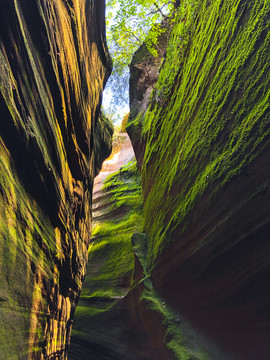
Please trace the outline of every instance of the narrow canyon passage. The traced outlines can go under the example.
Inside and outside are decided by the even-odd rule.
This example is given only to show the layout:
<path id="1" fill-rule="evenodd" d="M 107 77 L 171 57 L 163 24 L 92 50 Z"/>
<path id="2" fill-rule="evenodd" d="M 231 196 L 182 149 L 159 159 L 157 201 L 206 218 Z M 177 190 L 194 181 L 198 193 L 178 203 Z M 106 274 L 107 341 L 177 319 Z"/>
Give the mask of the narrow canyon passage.
<path id="1" fill-rule="evenodd" d="M 182 354 L 189 354 L 194 358 L 202 359 L 206 358 L 210 360 L 224 360 L 224 355 L 208 341 L 185 320 L 177 314 L 171 311 L 165 301 L 158 296 L 157 292 L 147 293 L 148 299 L 144 304 L 138 306 L 136 298 L 143 295 L 143 288 L 153 290 L 150 278 L 147 276 L 143 283 L 136 291 L 136 296 L 132 290 L 132 284 L 134 276 L 144 278 L 141 267 L 145 263 L 146 251 L 135 239 L 143 235 L 133 231 L 141 230 L 142 217 L 136 217 L 134 221 L 127 222 L 126 218 L 131 213 L 136 215 L 137 205 L 134 201 L 134 187 L 140 187 L 140 178 L 133 148 L 127 133 L 117 133 L 113 142 L 112 155 L 104 162 L 100 173 L 95 179 L 93 191 L 93 233 L 90 247 L 87 271 L 79 302 L 75 313 L 68 359 L 73 360 L 123 360 L 135 360 L 140 359 L 159 360 L 174 359 L 174 355 L 164 345 L 164 338 L 172 339 L 183 349 Z M 156 310 L 151 310 L 147 301 L 151 301 L 158 306 Z M 113 244 L 122 235 L 124 241 Z M 113 177 L 110 181 L 106 180 L 109 176 Z M 119 200 L 121 206 L 115 206 Z M 137 175 L 134 179 L 134 169 Z M 115 230 L 111 224 L 116 224 Z M 140 205 L 143 199 L 139 198 Z M 134 254 L 136 258 L 134 267 Z M 123 251 L 126 246 L 127 251 Z"/>
<path id="2" fill-rule="evenodd" d="M 0 360 L 270 360 L 270 32 L 270 1 L 266 0 L 129 0 L 0 0 Z M 113 121 L 122 121 L 122 132 L 113 135 Z M 117 110 L 127 108 L 131 111 L 123 117 Z M 101 102 L 106 92 L 111 101 Z"/>
<path id="3" fill-rule="evenodd" d="M 108 219 L 93 232 L 94 239 L 102 241 L 95 250 L 100 258 L 105 254 L 107 270 L 111 275 L 107 277 L 92 257 L 93 288 L 101 280 L 103 288 L 97 289 L 95 295 L 98 300 L 106 298 L 101 307 L 97 305 L 87 321 L 82 310 L 80 318 L 91 326 L 93 356 L 97 359 L 164 360 L 170 359 L 219 360 L 269 360 L 270 352 L 269 280 L 270 262 L 269 234 L 270 230 L 269 159 L 270 133 L 269 120 L 269 61 L 268 44 L 270 4 L 242 1 L 211 2 L 181 2 L 177 19 L 172 28 L 161 33 L 158 42 L 159 52 L 155 56 L 145 43 L 135 52 L 129 65 L 130 77 L 130 113 L 126 127 L 134 149 L 140 172 L 136 176 L 132 168 L 127 168 L 108 181 L 106 188 L 112 200 L 112 214 L 106 212 L 108 198 L 101 199 L 93 213 L 102 218 L 104 210 Z M 142 196 L 139 202 L 138 189 L 133 182 L 139 176 Z M 117 247 L 104 245 L 117 238 Z M 254 19 L 260 19 L 261 27 L 254 27 Z M 119 215 L 122 220 L 114 224 L 114 217 Z"/>
<path id="4" fill-rule="evenodd" d="M 114 137 L 112 154 L 109 159 L 104 162 L 100 173 L 95 179 L 93 193 L 93 233 L 89 253 L 89 261 L 85 280 L 74 320 L 69 356 L 70 360 L 89 359 L 128 359 L 138 355 L 130 355 L 130 349 L 136 345 L 136 340 L 133 345 L 131 339 L 136 333 L 131 324 L 131 316 L 123 300 L 130 289 L 132 277 L 134 257 L 131 242 L 131 234 L 140 228 L 141 216 L 137 214 L 138 210 L 129 200 L 134 201 L 134 197 L 140 197 L 136 200 L 141 203 L 141 197 L 134 190 L 135 185 L 139 186 L 138 179 L 138 173 L 133 149 L 127 133 L 117 133 Z M 111 183 L 116 185 L 107 186 L 109 176 L 113 177 Z M 132 177 L 135 169 L 136 178 Z M 130 216 L 129 212 L 134 213 Z"/>
<path id="5" fill-rule="evenodd" d="M 95 179 L 93 191 L 93 233 L 89 251 L 89 260 L 86 275 L 79 302 L 75 314 L 68 359 L 73 360 L 89 359 L 93 360 L 146 359 L 173 359 L 173 357 L 164 346 L 162 338 L 165 334 L 161 320 L 158 315 L 151 314 L 145 325 L 142 316 L 147 315 L 147 306 L 137 309 L 131 294 L 131 301 L 128 294 L 131 290 L 134 273 L 134 249 L 131 243 L 131 238 L 134 232 L 141 230 L 142 220 L 141 208 L 142 202 L 140 191 L 140 178 L 133 149 L 127 133 L 117 133 L 113 142 L 112 156 L 104 162 L 100 173 Z M 149 336 L 157 339 L 149 342 Z M 112 176 L 109 186 L 107 179 Z M 136 276 L 141 276 L 140 270 Z M 154 325 L 156 329 L 152 329 Z"/>

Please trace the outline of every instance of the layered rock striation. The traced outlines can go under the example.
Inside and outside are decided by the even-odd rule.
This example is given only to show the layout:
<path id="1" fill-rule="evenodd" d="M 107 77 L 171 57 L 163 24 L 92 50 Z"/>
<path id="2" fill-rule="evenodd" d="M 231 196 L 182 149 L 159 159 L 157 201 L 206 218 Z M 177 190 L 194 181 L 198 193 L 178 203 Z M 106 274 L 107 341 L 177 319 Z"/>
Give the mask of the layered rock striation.
<path id="1" fill-rule="evenodd" d="M 1 1 L 0 22 L 0 228 L 0 359 L 66 359 L 74 312 L 86 270 L 87 252 L 91 227 L 91 201 L 93 180 L 106 156 L 110 154 L 112 127 L 99 117 L 102 90 L 111 68 L 110 60 L 105 43 L 105 1 L 83 0 L 65 1 L 32 0 Z"/>
<path id="2" fill-rule="evenodd" d="M 93 230 L 89 254 L 89 261 L 86 276 L 75 317 L 69 358 L 73 360 L 94 359 L 133 359 L 134 355 L 129 352 L 132 347 L 135 352 L 133 339 L 136 332 L 133 325 L 130 321 L 130 315 L 124 303 L 125 298 L 131 285 L 134 263 L 134 254 L 131 239 L 132 234 L 140 229 L 142 221 L 142 204 L 140 182 L 140 176 L 136 164 L 126 165 L 129 160 L 134 160 L 134 153 L 129 139 L 126 133 L 115 135 L 113 156 L 104 162 L 100 175 L 95 179 L 93 197 Z"/>
<path id="3" fill-rule="evenodd" d="M 121 133 L 115 136 L 113 147 L 113 156 L 104 162 L 102 170 L 94 182 L 93 203 L 93 229 L 91 243 L 89 249 L 89 259 L 87 271 L 74 319 L 69 356 L 70 360 L 96 359 L 133 360 L 141 359 L 146 360 L 170 360 L 175 359 L 175 349 L 180 353 L 181 359 L 207 360 L 201 343 L 185 330 L 178 318 L 154 289 L 147 266 L 147 240 L 145 235 L 141 233 L 143 220 L 141 188 L 141 178 L 136 163 L 129 163 L 123 167 L 129 160 L 134 159 L 134 154 L 127 134 Z"/>
<path id="4" fill-rule="evenodd" d="M 154 285 L 174 309 L 190 322 L 192 326 L 202 337 L 214 359 L 218 358 L 213 349 L 218 349 L 223 355 L 219 358 L 241 360 L 268 359 L 270 355 L 270 318 L 269 307 L 270 251 L 268 238 L 270 230 L 269 173 L 270 128 L 269 85 L 269 23 L 270 5 L 264 1 L 230 0 L 209 2 L 210 1 L 185 1 L 180 5 L 167 49 L 166 58 L 161 68 L 158 80 L 148 100 L 148 107 L 143 106 L 138 112 L 136 91 L 131 91 L 131 104 L 135 104 L 135 116 L 129 119 L 131 134 L 141 134 L 140 139 L 134 140 L 141 145 L 134 149 L 142 167 L 142 183 L 144 203 L 144 228 L 148 241 L 148 265 Z M 131 69 L 131 88 L 142 89 L 143 74 L 137 71 L 142 62 L 136 53 Z"/>

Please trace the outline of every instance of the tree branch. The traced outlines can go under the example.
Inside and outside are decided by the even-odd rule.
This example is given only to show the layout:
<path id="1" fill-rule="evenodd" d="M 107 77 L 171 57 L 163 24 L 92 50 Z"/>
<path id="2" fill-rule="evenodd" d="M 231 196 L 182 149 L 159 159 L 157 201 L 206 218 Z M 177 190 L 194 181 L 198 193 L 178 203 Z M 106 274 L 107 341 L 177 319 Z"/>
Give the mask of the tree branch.
<path id="1" fill-rule="evenodd" d="M 157 9 L 157 13 L 158 11 L 162 16 L 164 19 L 168 17 L 162 12 L 162 10 L 154 0 L 153 4 L 156 8 Z"/>

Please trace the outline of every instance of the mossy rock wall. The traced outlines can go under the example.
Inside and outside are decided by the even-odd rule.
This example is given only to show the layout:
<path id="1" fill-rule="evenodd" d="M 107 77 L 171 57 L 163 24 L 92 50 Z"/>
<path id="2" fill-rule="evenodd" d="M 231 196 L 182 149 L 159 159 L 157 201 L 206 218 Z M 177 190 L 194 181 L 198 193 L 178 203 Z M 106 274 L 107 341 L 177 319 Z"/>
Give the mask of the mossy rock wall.
<path id="1" fill-rule="evenodd" d="M 11 0 L 1 1 L 0 22 L 0 216 L 0 359 L 62 359 L 66 358 L 73 316 L 86 269 L 87 255 L 91 225 L 91 196 L 93 179 L 105 157 L 109 155 L 111 144 L 111 129 L 102 119 L 98 120 L 102 89 L 110 70 L 110 62 L 105 43 L 105 1 L 83 0 L 70 1 L 56 0 Z M 102 154 L 95 160 L 102 149 Z"/>
<path id="2" fill-rule="evenodd" d="M 269 86 L 270 74 L 269 29 L 270 3 L 266 1 L 242 0 L 193 1 L 187 0 L 180 5 L 157 84 L 153 90 L 146 113 L 130 120 L 132 126 L 142 122 L 142 138 L 145 148 L 142 170 L 142 182 L 144 202 L 144 228 L 149 242 L 148 265 L 152 272 L 154 284 L 178 311 L 185 315 L 208 340 L 223 351 L 225 359 L 267 359 L 270 355 L 269 335 L 270 331 L 269 300 L 270 252 L 268 237 L 270 232 L 270 173 L 269 169 L 270 151 L 270 117 Z"/>
<path id="3" fill-rule="evenodd" d="M 125 298 L 130 290 L 134 268 L 134 254 L 131 239 L 133 233 L 140 230 L 143 218 L 142 213 L 142 202 L 140 180 L 140 176 L 136 163 L 130 163 L 108 177 L 102 189 L 94 188 L 93 201 L 93 230 L 91 242 L 89 249 L 89 261 L 86 276 L 75 316 L 69 356 L 70 360 L 99 359 L 137 359 L 141 343 L 138 339 L 137 329 L 132 321 L 130 312 L 125 303 Z M 136 344 L 133 339 L 137 338 Z"/>

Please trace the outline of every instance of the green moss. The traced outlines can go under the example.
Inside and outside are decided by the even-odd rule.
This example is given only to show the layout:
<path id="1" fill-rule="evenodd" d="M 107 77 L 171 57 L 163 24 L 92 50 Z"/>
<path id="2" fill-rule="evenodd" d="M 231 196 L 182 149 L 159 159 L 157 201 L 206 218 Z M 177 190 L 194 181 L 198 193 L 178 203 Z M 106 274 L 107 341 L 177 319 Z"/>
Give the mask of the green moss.
<path id="1" fill-rule="evenodd" d="M 101 302 L 96 305 L 96 307 L 94 303 L 90 306 L 89 307 L 89 302 L 87 303 L 84 298 L 83 300 L 77 308 L 76 311 L 76 319 L 80 321 L 80 328 L 87 327 L 88 323 L 92 320 L 92 316 L 93 317 L 104 312 L 109 310 L 113 305 L 113 303 L 104 303 L 106 302 L 101 303 Z"/>
<path id="2" fill-rule="evenodd" d="M 142 201 L 140 181 L 140 175 L 137 168 L 136 163 L 131 163 L 126 166 L 124 166 L 116 173 L 108 177 L 105 182 L 104 189 L 110 200 L 110 208 L 106 212 L 107 214 L 114 213 L 115 209 L 119 209 L 121 215 L 117 214 L 112 220 L 108 221 L 107 220 L 96 222 L 92 234 L 93 241 L 89 249 L 89 265 L 87 274 L 81 296 L 81 299 L 87 301 L 91 300 L 93 304 L 88 303 L 89 311 L 93 315 L 100 310 L 102 313 L 104 303 L 98 300 L 102 298 L 108 300 L 123 296 L 127 293 L 133 272 L 134 262 L 134 254 L 131 242 L 131 237 L 134 232 L 142 230 Z M 97 300 L 94 305 L 95 299 Z"/>
<path id="3" fill-rule="evenodd" d="M 170 309 L 168 305 L 159 295 L 152 285 L 151 276 L 147 268 L 146 262 L 147 256 L 147 244 L 145 235 L 141 234 L 136 234 L 133 238 L 134 250 L 144 269 L 144 277 L 142 281 L 144 285 L 144 289 L 140 301 L 142 302 L 146 302 L 148 309 L 157 313 L 161 316 L 162 321 L 165 328 L 165 335 L 164 342 L 168 348 L 174 353 L 176 359 L 183 360 L 206 360 L 209 358 L 207 352 L 194 341 L 191 346 L 185 332 L 180 327 L 180 321 L 175 313 Z"/>
<path id="4" fill-rule="evenodd" d="M 167 242 L 171 240 L 175 228 L 185 230 L 187 223 L 187 216 L 204 194 L 210 191 L 213 197 L 216 193 L 236 176 L 242 173 L 247 166 L 269 145 L 269 95 L 270 65 L 269 44 L 270 36 L 268 19 L 270 11 L 270 3 L 263 1 L 220 0 L 210 3 L 206 1 L 187 1 L 182 3 L 176 23 L 172 32 L 165 62 L 162 67 L 156 89 L 152 92 L 151 104 L 145 116 L 143 127 L 143 135 L 147 140 L 142 176 L 145 218 L 144 227 L 150 242 L 149 260 L 151 264 Z"/>
<path id="5" fill-rule="evenodd" d="M 140 182 L 140 175 L 135 163 L 131 163 L 122 168 L 118 172 L 107 178 L 103 191 L 106 196 L 106 205 L 109 199 L 109 209 L 106 209 L 106 214 L 111 219 L 106 221 L 106 215 L 103 220 L 95 221 L 94 228 L 92 234 L 92 241 L 89 250 L 89 256 L 87 272 L 82 291 L 79 304 L 76 310 L 72 334 L 72 338 L 83 340 L 87 343 L 91 344 L 98 344 L 113 349 L 118 332 L 122 329 L 126 320 L 122 315 L 117 315 L 119 301 L 128 293 L 133 273 L 134 263 L 134 253 L 131 241 L 132 234 L 142 229 L 142 200 Z M 124 344 L 119 344 L 119 346 L 127 346 Z"/>
<path id="6" fill-rule="evenodd" d="M 11 5 L 4 8 L 1 13 L 2 28 L 0 37 L 10 40 L 1 44 L 0 55 L 1 128 L 0 145 L 0 294 L 0 358 L 6 359 L 42 357 L 41 346 L 45 358 L 54 356 L 51 352 L 63 351 L 69 334 L 58 329 L 64 329 L 80 289 L 85 269 L 85 257 L 89 239 L 91 195 L 90 190 L 96 168 L 111 150 L 112 125 L 103 117 L 97 118 L 104 81 L 108 74 L 106 67 L 110 66 L 106 45 L 95 32 L 90 34 L 88 30 L 88 21 L 94 11 L 85 3 L 80 6 L 71 7 L 67 3 L 59 2 L 50 7 L 39 1 L 33 3 L 31 9 L 25 4 L 16 0 Z M 71 306 L 68 298 L 63 302 L 61 297 L 66 296 L 69 288 Z M 65 308 L 56 315 L 61 305 Z M 58 306 L 58 310 L 52 307 L 52 302 Z M 100 28 L 99 34 L 103 39 L 103 32 Z M 99 149 L 95 146 L 98 141 Z M 100 40 L 102 49 L 98 44 Z"/>
<path id="7" fill-rule="evenodd" d="M 142 201 L 140 181 L 140 176 L 137 168 L 136 163 L 131 163 L 126 166 L 122 167 L 120 171 L 110 176 L 106 179 L 104 189 L 109 195 L 111 205 L 108 212 L 114 212 L 115 208 L 120 210 L 123 206 L 124 210 L 111 221 L 104 221 L 96 223 L 92 233 L 94 240 L 89 250 L 89 263 L 93 262 L 98 258 L 99 266 L 99 271 L 86 279 L 83 296 L 89 280 L 89 287 L 93 288 L 90 293 L 95 294 L 97 290 L 100 296 L 107 296 L 109 293 L 115 296 L 123 294 L 123 290 L 114 284 L 126 277 L 131 277 L 134 263 L 134 255 L 131 241 L 131 237 L 134 232 L 141 230 L 142 222 Z M 125 287 L 124 292 L 128 290 Z"/>
<path id="8" fill-rule="evenodd" d="M 165 327 L 166 327 L 166 336 L 164 341 L 169 349 L 172 350 L 176 358 L 180 360 L 188 360 L 191 358 L 191 354 L 187 351 L 183 342 L 182 335 L 179 326 L 175 325 L 175 317 L 173 313 L 169 309 L 167 305 L 158 295 L 154 290 L 150 292 L 145 290 L 142 297 L 142 301 L 146 301 L 148 306 L 151 310 L 156 312 L 160 314 Z"/>

